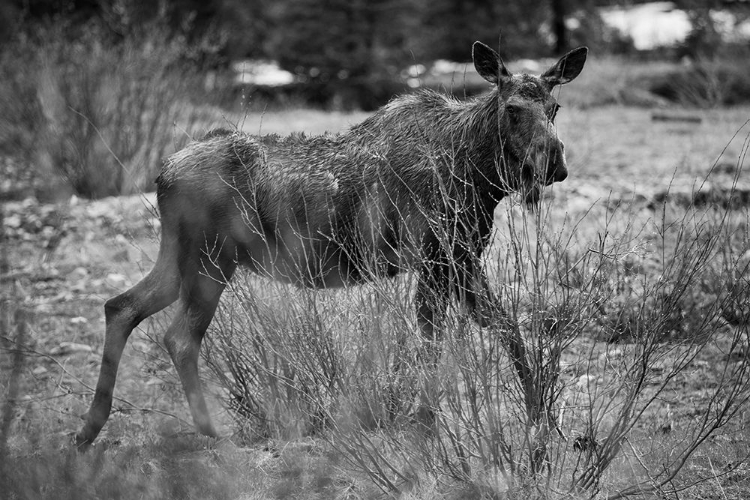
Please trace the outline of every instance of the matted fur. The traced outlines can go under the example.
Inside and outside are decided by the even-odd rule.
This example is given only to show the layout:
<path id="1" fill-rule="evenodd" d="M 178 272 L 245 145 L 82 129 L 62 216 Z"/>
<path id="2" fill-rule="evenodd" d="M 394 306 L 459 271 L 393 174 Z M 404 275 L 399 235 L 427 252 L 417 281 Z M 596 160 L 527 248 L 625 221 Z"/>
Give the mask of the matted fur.
<path id="1" fill-rule="evenodd" d="M 204 434 L 215 435 L 200 386 L 197 363 L 201 341 L 217 307 L 221 293 L 239 264 L 270 278 L 309 287 L 336 287 L 414 269 L 418 275 L 415 302 L 419 326 L 425 340 L 438 340 L 440 317 L 454 298 L 482 325 L 497 317 L 499 306 L 489 290 L 480 261 L 491 235 L 494 209 L 509 192 L 520 191 L 531 205 L 537 204 L 541 188 L 567 176 L 563 147 L 552 125 L 558 106 L 550 92 L 553 86 L 571 81 L 581 72 L 586 56 L 585 47 L 568 53 L 540 77 L 510 75 L 496 52 L 478 41 L 472 50 L 476 69 L 494 87 L 488 94 L 465 102 L 429 90 L 395 99 L 366 120 L 343 134 L 309 137 L 302 135 L 260 137 L 219 129 L 168 158 L 158 181 L 158 204 L 162 219 L 162 242 L 155 267 L 138 285 L 105 303 L 107 330 L 101 369 L 94 400 L 75 442 L 82 448 L 93 442 L 109 416 L 119 361 L 128 337 L 137 323 L 179 299 L 179 308 L 164 340 L 182 382 L 197 429 Z"/>

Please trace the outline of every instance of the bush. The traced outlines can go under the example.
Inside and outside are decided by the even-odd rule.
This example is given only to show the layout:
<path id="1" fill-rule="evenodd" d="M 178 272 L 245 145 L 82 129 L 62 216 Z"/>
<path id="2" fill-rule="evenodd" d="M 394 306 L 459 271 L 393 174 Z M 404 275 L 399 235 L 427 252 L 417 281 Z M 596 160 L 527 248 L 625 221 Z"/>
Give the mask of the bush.
<path id="1" fill-rule="evenodd" d="M 506 495 L 510 498 L 543 497 L 549 493 L 588 497 L 602 491 L 614 498 L 654 491 L 678 491 L 711 476 L 711 471 L 684 473 L 685 465 L 703 442 L 733 420 L 750 396 L 750 374 L 745 363 L 735 363 L 748 346 L 747 265 L 746 213 L 715 205 L 683 209 L 665 204 L 640 225 L 632 214 L 625 218 L 612 206 L 595 206 L 576 216 L 552 209 L 532 215 L 513 206 L 496 216 L 501 234 L 487 258 L 505 312 L 496 312 L 490 327 L 476 327 L 460 310 L 450 309 L 443 323 L 444 339 L 438 348 L 420 340 L 412 300 L 416 283 L 408 276 L 338 291 L 293 290 L 258 277 L 232 281 L 224 310 L 210 335 L 207 358 L 224 389 L 241 433 L 252 439 L 290 440 L 306 436 L 321 437 L 348 461 L 351 470 L 391 496 L 428 488 L 479 498 Z M 672 410 L 662 402 L 683 399 L 687 379 L 699 400 L 674 435 Z M 700 379 L 689 378 L 698 366 L 702 370 Z M 443 351 L 438 360 L 430 347 Z"/>
<path id="2" fill-rule="evenodd" d="M 42 45 L 22 40 L 2 54 L 4 65 L 11 76 L 0 88 L 0 100 L 10 111 L 0 122 L 0 150 L 24 158 L 39 174 L 39 179 L 52 191 L 61 189 L 54 179 L 62 177 L 77 195 L 93 198 L 152 190 L 162 159 L 184 145 L 196 132 L 222 122 L 221 114 L 207 106 L 193 105 L 194 98 L 202 89 L 202 80 L 197 72 L 183 62 L 184 49 L 179 39 L 164 42 L 158 31 L 145 39 L 127 39 L 117 45 L 102 45 L 94 32 L 72 43 L 66 43 L 60 34 L 52 32 Z"/>

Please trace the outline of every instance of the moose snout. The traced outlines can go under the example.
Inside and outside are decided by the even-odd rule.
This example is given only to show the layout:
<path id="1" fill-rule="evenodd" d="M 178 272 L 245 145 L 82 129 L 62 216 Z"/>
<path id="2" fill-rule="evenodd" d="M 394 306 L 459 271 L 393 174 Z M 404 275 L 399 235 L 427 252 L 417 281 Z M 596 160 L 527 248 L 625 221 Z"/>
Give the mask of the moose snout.
<path id="1" fill-rule="evenodd" d="M 561 164 L 554 168 L 554 170 L 551 175 L 551 180 L 550 184 L 556 182 L 562 182 L 567 178 L 568 174 L 567 168 L 564 161 Z"/>
<path id="2" fill-rule="evenodd" d="M 555 141 L 556 143 L 550 144 L 550 149 L 548 155 L 548 165 L 546 183 L 550 185 L 556 182 L 562 182 L 567 178 L 568 173 L 564 150 L 564 144 L 560 141 Z"/>

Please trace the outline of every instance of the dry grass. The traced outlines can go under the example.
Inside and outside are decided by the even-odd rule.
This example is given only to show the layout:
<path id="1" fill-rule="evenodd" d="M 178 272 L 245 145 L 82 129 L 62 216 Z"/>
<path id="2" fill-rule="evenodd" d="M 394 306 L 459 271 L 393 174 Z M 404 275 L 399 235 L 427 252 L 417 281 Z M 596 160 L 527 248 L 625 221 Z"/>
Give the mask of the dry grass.
<path id="1" fill-rule="evenodd" d="M 20 307 L 34 312 L 28 319 L 30 335 L 18 397 L 9 407 L 14 410 L 10 431 L 3 435 L 3 488 L 20 498 L 190 498 L 371 498 L 395 484 L 403 498 L 486 498 L 505 492 L 522 498 L 566 496 L 572 477 L 580 477 L 585 456 L 572 448 L 595 422 L 599 439 L 608 432 L 625 402 L 639 348 L 632 335 L 645 327 L 658 293 L 661 276 L 681 276 L 670 264 L 691 254 L 678 249 L 679 228 L 685 229 L 683 244 L 702 240 L 694 230 L 724 227 L 727 237 L 688 283 L 675 311 L 674 342 L 657 345 L 642 397 L 650 403 L 635 423 L 595 489 L 572 495 L 604 497 L 641 482 L 646 489 L 692 438 L 719 383 L 723 368 L 744 369 L 743 347 L 729 345 L 734 330 L 725 323 L 705 325 L 694 311 L 712 307 L 723 290 L 731 290 L 722 262 L 739 270 L 748 250 L 747 209 L 735 210 L 722 222 L 723 211 L 691 212 L 677 203 L 652 204 L 659 191 L 704 180 L 732 137 L 750 115 L 750 109 L 705 110 L 701 124 L 652 122 L 649 110 L 615 106 L 575 109 L 576 97 L 563 88 L 559 128 L 567 147 L 571 176 L 553 190 L 543 225 L 508 201 L 496 212 L 497 236 L 488 260 L 495 283 L 511 305 L 517 296 L 516 320 L 530 340 L 546 343 L 536 305 L 556 306 L 557 319 L 564 315 L 564 303 L 602 307 L 575 329 L 575 338 L 544 347 L 560 353 L 557 408 L 566 440 L 552 432 L 546 438 L 554 472 L 542 484 L 492 464 L 493 444 L 516 443 L 511 458 L 528 461 L 523 442 L 531 434 L 519 427 L 524 414 L 496 413 L 485 405 L 478 420 L 466 419 L 465 389 L 493 372 L 503 382 L 487 395 L 498 407 L 514 408 L 511 397 L 522 397 L 505 359 L 488 355 L 493 340 L 455 314 L 450 332 L 464 332 L 467 337 L 449 335 L 439 370 L 445 416 L 437 437 L 419 436 L 419 426 L 411 421 L 410 395 L 424 383 L 417 366 L 397 380 L 391 372 L 395 335 L 406 334 L 413 349 L 418 341 L 409 296 L 413 291 L 409 277 L 352 290 L 318 293 L 300 292 L 253 277 L 235 281 L 208 338 L 236 339 L 237 353 L 245 353 L 253 338 L 273 347 L 268 352 L 291 363 L 275 372 L 260 371 L 269 394 L 257 392 L 256 415 L 241 420 L 217 406 L 238 383 L 224 368 L 211 376 L 217 416 L 233 439 L 213 441 L 189 435 L 187 410 L 165 355 L 151 339 L 164 330 L 164 315 L 148 321 L 132 338 L 116 393 L 121 399 L 93 454 L 81 457 L 68 453 L 69 432 L 79 427 L 77 416 L 85 410 L 100 357 L 96 352 L 54 357 L 44 356 L 63 339 L 101 346 L 102 303 L 125 283 L 84 281 L 78 290 L 74 269 L 83 266 L 102 276 L 116 272 L 133 284 L 146 272 L 155 255 L 155 239 L 135 198 L 113 214 L 110 205 L 101 205 L 107 224 L 76 224 L 42 266 L 40 249 L 15 239 L 8 248 L 14 268 L 31 268 L 49 276 L 55 268 L 68 296 L 45 295 L 44 282 L 20 277 L 16 293 L 3 295 L 6 318 Z M 750 484 L 744 459 L 749 451 L 744 404 L 731 422 L 702 443 L 670 486 L 680 487 L 699 477 L 706 481 L 680 494 L 680 498 L 702 498 L 719 490 L 725 498 L 745 498 Z M 240 124 L 244 131 L 271 133 L 336 131 L 362 116 L 291 111 L 249 116 Z M 516 275 L 540 249 L 555 255 L 545 266 L 555 270 L 568 258 L 564 276 L 580 284 L 561 288 L 558 273 L 526 282 Z M 487 445 L 481 449 L 465 439 L 477 424 L 508 424 L 504 441 L 488 432 L 475 434 Z M 745 129 L 717 162 L 721 165 L 743 165 Z M 304 366 L 304 385 L 272 387 L 271 382 Z M 394 387 L 404 399 L 393 424 L 384 409 Z M 331 380 L 342 384 L 322 391 L 319 376 L 327 365 L 341 368 Z M 234 362 L 245 374 L 263 365 L 251 357 Z M 655 392 L 680 360 L 689 361 L 660 393 Z M 7 320 L 3 338 L 13 342 L 19 324 Z M 523 264 L 509 256 L 519 242 L 524 242 Z M 541 302 L 535 303 L 527 283 L 540 285 Z M 3 374 L 10 371 L 9 351 L 3 351 Z M 634 322 L 628 331 L 623 311 L 633 311 Z M 620 332 L 619 344 L 603 342 L 613 332 Z M 703 345 L 695 359 L 679 357 Z M 460 457 L 462 446 L 473 454 L 468 461 Z M 748 314 L 739 295 L 738 315 Z M 76 221 L 93 217 L 83 208 Z M 70 323 L 72 317 L 85 317 L 87 322 Z M 81 249 L 87 231 L 94 234 Z M 467 351 L 489 356 L 469 358 Z M 489 371 L 478 370 L 494 359 Z"/>

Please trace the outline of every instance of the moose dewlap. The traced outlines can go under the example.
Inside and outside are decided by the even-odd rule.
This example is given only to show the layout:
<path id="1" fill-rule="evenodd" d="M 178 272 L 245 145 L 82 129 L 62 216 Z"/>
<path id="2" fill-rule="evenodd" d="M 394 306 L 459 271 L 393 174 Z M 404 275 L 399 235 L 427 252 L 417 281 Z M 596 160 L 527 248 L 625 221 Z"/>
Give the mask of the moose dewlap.
<path id="1" fill-rule="evenodd" d="M 109 416 L 118 365 L 129 334 L 143 320 L 179 299 L 179 308 L 164 340 L 181 380 L 196 427 L 202 434 L 215 435 L 200 385 L 197 362 L 201 343 L 223 290 L 239 264 L 270 278 L 307 287 L 337 287 L 412 270 L 417 273 L 418 283 L 414 300 L 421 333 L 427 340 L 439 337 L 439 317 L 453 299 L 484 325 L 499 307 L 489 290 L 480 260 L 491 234 L 494 208 L 507 194 L 519 191 L 532 206 L 538 201 L 542 187 L 567 178 L 563 143 L 556 136 L 554 120 L 559 107 L 550 91 L 557 85 L 568 83 L 580 73 L 586 60 L 587 48 L 570 51 L 541 76 L 511 75 L 496 52 L 478 41 L 473 46 L 474 65 L 481 76 L 494 86 L 489 93 L 465 103 L 430 90 L 397 98 L 345 134 L 311 137 L 302 135 L 258 137 L 224 130 L 215 131 L 170 157 L 157 180 L 162 233 L 158 259 L 152 271 L 136 286 L 105 303 L 106 334 L 102 363 L 94 399 L 75 441 L 82 449 L 94 441 Z"/>

